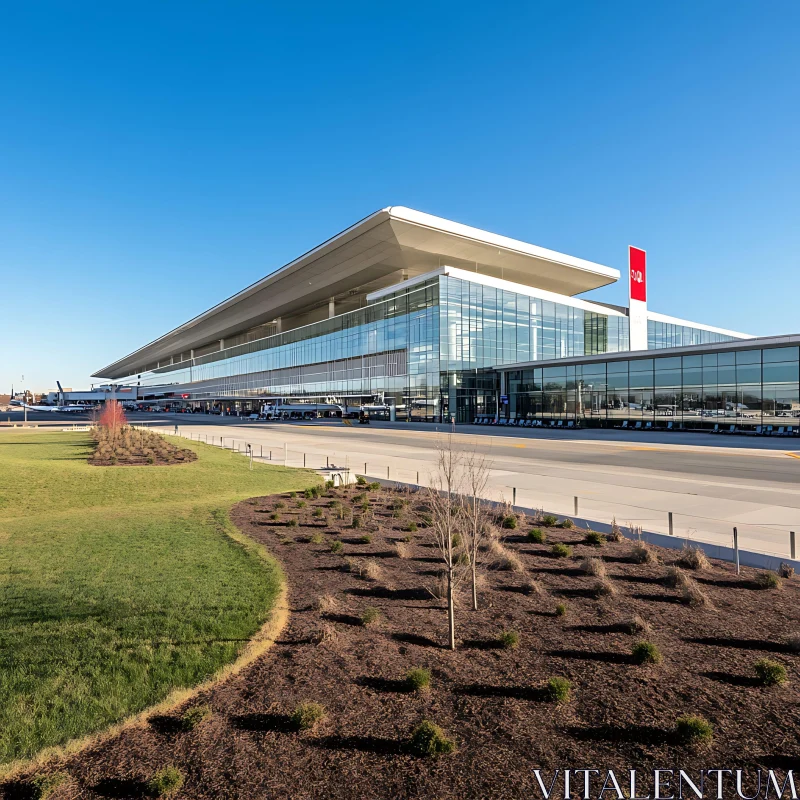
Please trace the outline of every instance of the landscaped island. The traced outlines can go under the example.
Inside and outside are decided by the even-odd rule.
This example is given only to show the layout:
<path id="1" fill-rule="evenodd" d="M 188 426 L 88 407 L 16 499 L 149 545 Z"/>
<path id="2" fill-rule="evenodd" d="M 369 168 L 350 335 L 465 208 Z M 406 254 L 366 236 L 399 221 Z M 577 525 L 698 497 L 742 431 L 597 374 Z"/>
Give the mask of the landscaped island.
<path id="1" fill-rule="evenodd" d="M 744 792 L 754 795 L 755 769 L 775 770 L 781 775 L 798 763 L 797 722 L 800 597 L 796 580 L 707 560 L 697 550 L 666 551 L 621 537 L 612 540 L 549 517 L 527 518 L 505 509 L 491 512 L 491 530 L 481 545 L 477 611 L 473 611 L 464 535 L 455 544 L 462 579 L 457 590 L 455 651 L 449 649 L 442 552 L 437 544 L 438 511 L 432 498 L 369 485 L 261 497 L 237 504 L 230 516 L 239 528 L 278 556 L 287 577 L 291 617 L 275 646 L 244 671 L 148 724 L 55 766 L 86 798 L 168 796 L 180 784 L 180 798 L 438 798 L 542 798 L 534 769 L 549 783 L 556 769 L 640 770 L 640 797 L 652 792 L 647 770 L 680 767 L 696 778 L 701 769 L 719 766 L 746 769 Z"/>
<path id="2" fill-rule="evenodd" d="M 280 586 L 280 571 L 258 546 L 241 536 L 231 524 L 227 513 L 234 503 L 252 495 L 305 488 L 319 481 L 314 474 L 257 464 L 251 472 L 245 460 L 215 448 L 192 443 L 190 460 L 167 467 L 98 467 L 88 464 L 95 444 L 87 433 L 13 431 L 0 434 L 0 765 L 30 757 L 40 750 L 101 729 L 164 699 L 173 689 L 193 686 L 233 660 L 266 619 Z"/>

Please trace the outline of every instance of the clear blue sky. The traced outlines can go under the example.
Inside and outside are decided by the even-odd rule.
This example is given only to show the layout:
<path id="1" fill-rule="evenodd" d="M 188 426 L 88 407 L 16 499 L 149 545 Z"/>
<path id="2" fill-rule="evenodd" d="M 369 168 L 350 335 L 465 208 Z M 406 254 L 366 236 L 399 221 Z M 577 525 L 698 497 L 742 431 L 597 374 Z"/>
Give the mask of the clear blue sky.
<path id="1" fill-rule="evenodd" d="M 178 325 L 380 207 L 401 204 L 626 270 L 628 243 L 648 249 L 649 305 L 653 310 L 757 334 L 799 332 L 800 222 L 800 4 L 797 0 L 670 2 L 552 2 L 519 3 L 257 3 L 253 2 L 1 3 L 0 12 L 0 392 L 25 382 L 32 389 L 88 385 L 90 373 Z M 609 302 L 627 302 L 625 281 L 593 295 Z"/>

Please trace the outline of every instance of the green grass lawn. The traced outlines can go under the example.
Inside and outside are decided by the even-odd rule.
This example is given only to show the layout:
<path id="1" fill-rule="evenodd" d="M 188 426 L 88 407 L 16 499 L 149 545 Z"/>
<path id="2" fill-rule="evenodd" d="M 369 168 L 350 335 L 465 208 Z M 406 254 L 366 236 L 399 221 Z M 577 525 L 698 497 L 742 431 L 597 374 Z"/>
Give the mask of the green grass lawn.
<path id="1" fill-rule="evenodd" d="M 181 443 L 198 451 L 197 462 L 165 467 L 91 467 L 85 462 L 90 450 L 87 433 L 0 433 L 0 764 L 31 756 L 39 750 L 97 730 L 164 699 L 172 689 L 195 685 L 233 659 L 266 618 L 281 583 L 276 563 L 265 560 L 256 547 L 236 542 L 226 534 L 232 529 L 227 512 L 233 503 L 248 497 L 305 488 L 319 481 L 314 474 L 257 464 L 251 472 L 244 457 L 197 443 Z"/>

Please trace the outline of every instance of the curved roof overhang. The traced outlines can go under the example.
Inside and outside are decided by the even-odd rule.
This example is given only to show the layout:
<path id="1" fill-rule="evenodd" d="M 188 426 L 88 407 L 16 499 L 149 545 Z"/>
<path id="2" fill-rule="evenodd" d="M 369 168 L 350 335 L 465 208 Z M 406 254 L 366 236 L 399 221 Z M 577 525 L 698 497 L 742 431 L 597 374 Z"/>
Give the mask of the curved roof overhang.
<path id="1" fill-rule="evenodd" d="M 372 292 L 446 265 L 471 269 L 490 276 L 568 296 L 572 296 L 619 280 L 618 270 L 403 207 L 389 207 L 376 212 L 283 267 L 147 345 L 95 373 L 93 377 L 116 378 L 128 376 L 143 365 L 191 350 L 263 323 L 318 307 L 332 298 Z"/>

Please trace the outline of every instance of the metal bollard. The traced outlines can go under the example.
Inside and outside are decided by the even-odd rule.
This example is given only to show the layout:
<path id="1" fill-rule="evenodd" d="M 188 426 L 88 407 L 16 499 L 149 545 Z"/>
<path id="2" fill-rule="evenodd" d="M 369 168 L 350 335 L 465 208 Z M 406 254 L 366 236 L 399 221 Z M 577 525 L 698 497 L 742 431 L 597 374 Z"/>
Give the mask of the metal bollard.
<path id="1" fill-rule="evenodd" d="M 737 575 L 740 574 L 739 548 L 738 541 L 738 531 L 736 527 L 733 527 L 733 533 L 734 547 L 735 557 L 736 571 Z"/>
<path id="2" fill-rule="evenodd" d="M 516 506 L 516 487 L 512 487 L 512 506 Z"/>
<path id="3" fill-rule="evenodd" d="M 326 456 L 326 468 L 329 468 L 329 458 L 330 457 Z"/>
<path id="4" fill-rule="evenodd" d="M 673 534 L 673 512 L 668 512 L 668 517 L 669 535 L 672 536 Z"/>
<path id="5" fill-rule="evenodd" d="M 796 559 L 796 547 L 795 532 L 790 530 L 790 553 L 792 559 Z"/>
<path id="6" fill-rule="evenodd" d="M 420 480 L 419 482 L 419 471 L 417 471 L 416 474 L 416 483 L 419 487 Z"/>
<path id="7" fill-rule="evenodd" d="M 303 456 L 303 466 L 305 469 L 306 465 L 306 454 L 304 451 Z"/>
<path id="8" fill-rule="evenodd" d="M 390 475 L 390 468 L 391 467 L 387 466 L 387 480 L 389 479 Z"/>
<path id="9" fill-rule="evenodd" d="M 579 500 L 578 496 L 574 496 L 574 516 L 577 516 L 579 512 L 578 513 L 579 505 Z"/>

